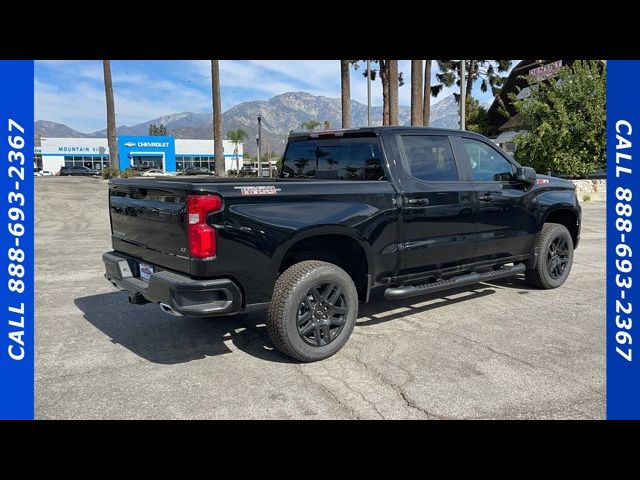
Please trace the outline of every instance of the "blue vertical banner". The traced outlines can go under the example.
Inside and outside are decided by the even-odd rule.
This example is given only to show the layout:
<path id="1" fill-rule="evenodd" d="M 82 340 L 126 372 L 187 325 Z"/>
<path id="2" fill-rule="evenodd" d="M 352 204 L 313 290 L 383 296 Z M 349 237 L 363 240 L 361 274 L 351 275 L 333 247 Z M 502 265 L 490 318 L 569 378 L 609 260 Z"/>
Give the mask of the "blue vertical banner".
<path id="1" fill-rule="evenodd" d="M 34 419 L 34 414 L 34 144 L 34 61 L 0 61 L 0 245 L 0 324 L 0 419 Z"/>
<path id="2" fill-rule="evenodd" d="M 636 274 L 640 267 L 640 171 L 638 142 L 640 138 L 640 93 L 638 86 L 640 75 L 640 61 L 609 61 L 607 67 L 607 253 L 607 323 L 606 327 L 607 349 L 607 419 L 640 419 L 640 275 Z"/>

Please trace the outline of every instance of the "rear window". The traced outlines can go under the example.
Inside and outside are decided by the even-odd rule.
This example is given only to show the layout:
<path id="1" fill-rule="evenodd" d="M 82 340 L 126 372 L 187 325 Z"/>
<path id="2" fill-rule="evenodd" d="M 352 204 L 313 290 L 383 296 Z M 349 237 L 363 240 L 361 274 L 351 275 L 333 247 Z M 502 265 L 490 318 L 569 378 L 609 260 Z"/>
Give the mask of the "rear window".
<path id="1" fill-rule="evenodd" d="M 282 177 L 353 180 L 382 180 L 386 178 L 382 164 L 382 157 L 378 137 L 362 137 L 360 138 L 342 138 L 336 139 L 295 141 L 289 143 L 283 160 Z"/>

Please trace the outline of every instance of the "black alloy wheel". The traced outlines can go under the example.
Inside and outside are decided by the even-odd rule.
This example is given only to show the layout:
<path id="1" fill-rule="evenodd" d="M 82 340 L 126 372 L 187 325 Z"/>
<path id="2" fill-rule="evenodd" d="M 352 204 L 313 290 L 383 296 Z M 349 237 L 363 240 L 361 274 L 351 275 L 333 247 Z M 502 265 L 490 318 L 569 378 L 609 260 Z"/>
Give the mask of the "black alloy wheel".
<path id="1" fill-rule="evenodd" d="M 347 272 L 335 264 L 317 260 L 306 260 L 294 264 L 285 270 L 277 279 L 267 315 L 267 330 L 275 348 L 298 361 L 309 362 L 323 360 L 335 354 L 344 346 L 354 329 L 358 313 L 358 292 L 353 280 Z"/>
<path id="2" fill-rule="evenodd" d="M 346 322 L 348 309 L 343 291 L 339 286 L 331 283 L 312 287 L 306 294 L 299 304 L 296 323 L 299 335 L 306 344 L 317 347 L 328 345 L 339 336 Z"/>
<path id="3" fill-rule="evenodd" d="M 548 249 L 546 262 L 548 274 L 555 280 L 559 279 L 563 274 L 569 262 L 569 247 L 566 238 L 559 236 L 550 242 Z"/>

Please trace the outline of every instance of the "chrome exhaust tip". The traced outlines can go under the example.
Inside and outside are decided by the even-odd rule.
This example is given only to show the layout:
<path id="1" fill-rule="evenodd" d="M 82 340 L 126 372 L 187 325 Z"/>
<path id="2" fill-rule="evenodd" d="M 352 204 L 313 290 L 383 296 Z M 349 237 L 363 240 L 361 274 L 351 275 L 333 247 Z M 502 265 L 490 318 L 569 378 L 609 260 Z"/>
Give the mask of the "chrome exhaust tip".
<path id="1" fill-rule="evenodd" d="M 173 310 L 173 309 L 170 305 L 163 303 L 159 303 L 160 309 L 165 313 L 172 314 L 170 315 L 177 316 L 182 316 L 181 314 Z"/>

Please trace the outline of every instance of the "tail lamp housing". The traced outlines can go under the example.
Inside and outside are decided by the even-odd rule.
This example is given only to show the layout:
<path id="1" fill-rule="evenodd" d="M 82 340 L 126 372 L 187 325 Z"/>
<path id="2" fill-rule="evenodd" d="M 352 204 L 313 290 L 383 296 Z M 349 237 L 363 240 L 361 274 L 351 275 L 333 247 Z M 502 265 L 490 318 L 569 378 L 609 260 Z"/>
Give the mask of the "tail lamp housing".
<path id="1" fill-rule="evenodd" d="M 188 195 L 187 200 L 187 211 L 186 218 L 190 257 L 203 258 L 215 257 L 217 252 L 216 232 L 214 228 L 207 223 L 207 215 L 222 210 L 222 198 L 218 195 Z"/>

